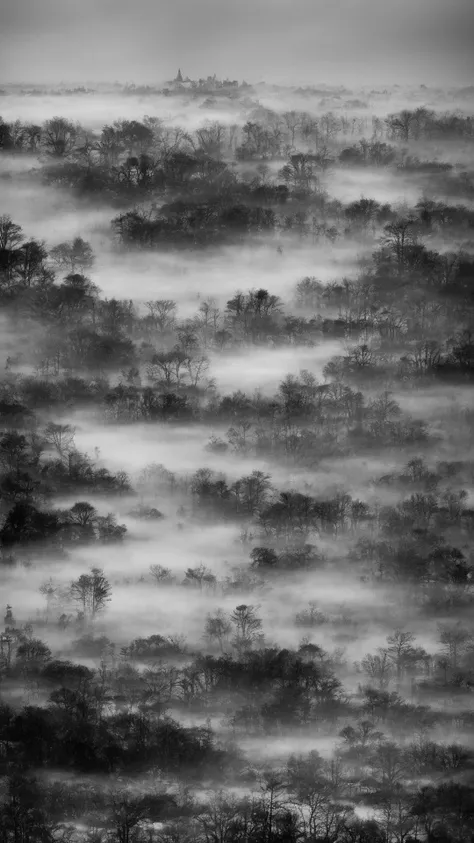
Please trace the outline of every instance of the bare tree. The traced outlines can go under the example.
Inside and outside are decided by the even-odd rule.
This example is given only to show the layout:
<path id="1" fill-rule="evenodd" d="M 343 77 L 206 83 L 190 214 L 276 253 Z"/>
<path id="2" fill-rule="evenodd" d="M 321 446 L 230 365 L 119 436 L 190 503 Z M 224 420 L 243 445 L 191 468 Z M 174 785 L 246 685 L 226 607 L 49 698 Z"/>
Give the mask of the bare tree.
<path id="1" fill-rule="evenodd" d="M 459 621 L 455 623 L 442 623 L 438 624 L 439 639 L 444 653 L 449 661 L 450 667 L 455 670 L 459 665 L 460 658 L 472 640 L 472 634 Z"/>
<path id="2" fill-rule="evenodd" d="M 149 570 L 157 585 L 164 584 L 162 585 L 175 583 L 175 578 L 173 577 L 171 569 L 163 566 L 159 564 L 155 564 L 150 566 Z"/>
<path id="3" fill-rule="evenodd" d="M 67 269 L 70 273 L 74 274 L 78 270 L 82 271 L 86 269 L 91 268 L 94 262 L 94 257 L 91 245 L 81 237 L 77 237 L 70 241 L 66 241 L 59 244 L 50 250 L 50 257 L 58 267 Z"/>
<path id="4" fill-rule="evenodd" d="M 24 239 L 24 236 L 21 227 L 13 222 L 12 218 L 8 215 L 2 215 L 0 218 L 0 250 L 12 250 L 18 248 L 18 247 Z"/>
<path id="5" fill-rule="evenodd" d="M 70 121 L 61 117 L 54 117 L 45 122 L 42 128 L 42 143 L 43 147 L 48 154 L 54 157 L 63 157 L 68 155 L 74 148 L 78 133 L 78 127 Z"/>
<path id="6" fill-rule="evenodd" d="M 221 651 L 224 651 L 224 645 L 232 630 L 232 625 L 227 615 L 223 611 L 222 609 L 218 609 L 212 614 L 208 614 L 206 619 L 205 630 L 205 636 L 210 640 L 216 640 L 218 643 Z"/>
<path id="7" fill-rule="evenodd" d="M 387 644 L 388 642 L 387 652 L 395 668 L 398 680 L 400 680 L 404 671 L 408 666 L 413 664 L 419 654 L 417 648 L 413 647 L 413 642 L 416 640 L 414 634 L 410 632 L 405 632 L 398 628 L 392 635 L 387 637 Z"/>
<path id="8" fill-rule="evenodd" d="M 184 583 L 187 585 L 196 585 L 201 591 L 204 585 L 213 588 L 216 584 L 216 578 L 210 569 L 201 563 L 200 565 L 195 568 L 189 568 L 186 570 Z"/>
<path id="9" fill-rule="evenodd" d="M 250 648 L 259 635 L 262 628 L 262 620 L 255 615 L 258 607 L 242 604 L 237 606 L 229 618 L 235 627 L 235 636 L 234 643 L 239 652 Z"/>
<path id="10" fill-rule="evenodd" d="M 176 302 L 169 299 L 160 299 L 162 300 L 147 301 L 146 306 L 149 311 L 149 318 L 161 331 L 170 330 L 172 329 L 175 323 L 176 309 Z"/>
<path id="11" fill-rule="evenodd" d="M 75 581 L 71 585 L 70 593 L 73 600 L 80 604 L 83 613 L 85 618 L 90 617 L 94 619 L 98 613 L 104 610 L 106 605 L 111 599 L 111 587 L 102 570 L 94 567 L 89 574 L 83 574 Z"/>
<path id="12" fill-rule="evenodd" d="M 418 243 L 414 229 L 415 221 L 410 218 L 404 218 L 388 224 L 384 227 L 385 236 L 383 241 L 395 257 L 399 272 L 404 268 L 408 249 Z"/>
<path id="13" fill-rule="evenodd" d="M 65 460 L 74 450 L 74 444 L 75 428 L 68 424 L 63 425 L 57 423 L 51 422 L 45 427 L 44 436 L 46 440 L 57 452 L 61 460 Z"/>
<path id="14" fill-rule="evenodd" d="M 377 654 L 368 654 L 362 659 L 361 664 L 362 669 L 371 680 L 376 683 L 379 689 L 383 690 L 388 687 L 392 674 L 392 666 L 388 650 L 383 648 L 378 648 Z"/>
<path id="15" fill-rule="evenodd" d="M 75 524 L 83 528 L 88 528 L 92 527 L 97 517 L 97 509 L 86 501 L 80 501 L 75 503 L 69 511 L 69 519 L 72 524 Z"/>

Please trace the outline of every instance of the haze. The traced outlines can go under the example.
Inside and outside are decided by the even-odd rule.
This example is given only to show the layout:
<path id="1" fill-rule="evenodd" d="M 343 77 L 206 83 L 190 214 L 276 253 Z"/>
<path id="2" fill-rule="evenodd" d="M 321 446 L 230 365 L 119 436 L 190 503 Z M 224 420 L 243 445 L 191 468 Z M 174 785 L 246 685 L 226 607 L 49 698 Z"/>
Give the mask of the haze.
<path id="1" fill-rule="evenodd" d="M 6 0 L 0 16 L 0 612 L 0 843 L 386 843 L 463 843 L 474 838 L 474 93 L 471 43 L 472 3 L 282 0 L 127 3 Z"/>
<path id="2" fill-rule="evenodd" d="M 137 0 L 133 4 L 122 0 L 84 0 L 79 4 L 54 0 L 4 0 L 0 14 L 0 64 L 2 77 L 8 82 L 83 83 L 88 80 L 111 81 L 160 82 L 173 77 L 178 67 L 194 79 L 212 74 L 287 84 L 366 85 L 405 84 L 470 85 L 474 69 L 472 47 L 474 12 L 471 0 L 400 0 L 396 3 L 382 3 L 376 0 L 244 0 L 236 4 L 210 0 L 189 3 L 185 0 Z"/>

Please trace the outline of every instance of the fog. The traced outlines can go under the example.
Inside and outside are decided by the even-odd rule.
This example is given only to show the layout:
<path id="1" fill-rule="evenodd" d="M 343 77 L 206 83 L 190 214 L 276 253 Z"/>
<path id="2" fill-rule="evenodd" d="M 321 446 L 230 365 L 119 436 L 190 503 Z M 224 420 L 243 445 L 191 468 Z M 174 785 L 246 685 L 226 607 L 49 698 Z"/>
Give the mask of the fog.
<path id="1" fill-rule="evenodd" d="M 63 191 L 40 186 L 33 180 L 28 179 L 19 183 L 6 180 L 2 182 L 2 209 L 12 208 L 16 220 L 34 236 L 53 245 L 59 242 L 79 236 L 85 232 L 96 242 L 101 242 L 109 234 L 110 218 L 110 210 L 105 208 L 81 207 Z"/>
<path id="2" fill-rule="evenodd" d="M 176 97 L 172 98 L 154 95 L 138 96 L 131 94 L 105 92 L 99 91 L 86 94 L 66 94 L 50 96 L 44 94 L 25 96 L 13 92 L 2 100 L 2 116 L 5 121 L 23 120 L 36 124 L 55 117 L 60 111 L 61 116 L 81 124 L 86 130 L 97 131 L 107 124 L 111 124 L 120 119 L 141 120 L 145 115 L 159 119 L 167 126 L 179 126 L 188 131 L 192 131 L 199 127 L 207 120 L 218 119 L 224 125 L 240 122 L 242 113 L 238 103 L 233 108 L 231 104 L 218 105 L 214 108 L 204 107 L 202 99 L 197 103 Z"/>
<path id="3" fill-rule="evenodd" d="M 311 275 L 324 282 L 336 279 L 354 267 L 358 255 L 363 254 L 364 250 L 358 243 L 348 243 L 336 252 L 328 245 L 323 244 L 316 250 L 303 243 L 299 248 L 282 238 L 270 244 L 264 241 L 251 247 L 231 246 L 217 250 L 213 254 L 205 255 L 198 262 L 191 256 L 184 254 L 176 256 L 172 255 L 121 256 L 120 259 L 107 251 L 97 265 L 96 278 L 99 286 L 106 296 L 128 297 L 130 290 L 130 271 L 132 267 L 139 291 L 138 301 L 145 301 L 155 297 L 171 298 L 178 303 L 180 315 L 183 319 L 195 314 L 200 302 L 212 298 L 221 307 L 236 290 L 246 291 L 260 285 L 270 290 L 272 294 L 292 299 L 296 280 Z M 232 277 L 228 273 L 229 264 L 233 268 Z M 276 251 L 280 242 L 283 253 Z M 90 221 L 86 226 L 92 229 L 94 224 Z"/>
<path id="4" fill-rule="evenodd" d="M 327 188 L 331 195 L 343 202 L 347 203 L 359 200 L 362 197 L 369 197 L 381 203 L 400 204 L 405 203 L 413 207 L 422 195 L 422 191 L 418 185 L 411 180 L 396 175 L 387 178 L 387 173 L 375 171 L 367 171 L 367 167 L 362 172 L 334 171 L 327 179 Z"/>
<path id="5" fill-rule="evenodd" d="M 302 369 L 310 371 L 318 380 L 322 380 L 322 370 L 331 357 L 341 352 L 342 348 L 340 343 L 328 342 L 314 348 L 294 347 L 283 349 L 263 350 L 256 360 L 253 352 L 247 350 L 237 355 L 223 355 L 210 357 L 211 366 L 210 373 L 215 378 L 218 389 L 225 393 L 235 391 L 239 388 L 251 393 L 256 389 L 263 394 L 270 395 L 274 394 L 281 380 L 282 372 L 297 375 Z"/>
<path id="6" fill-rule="evenodd" d="M 96 80 L 165 80 L 177 63 L 194 78 L 213 73 L 294 84 L 323 80 L 331 84 L 370 85 L 429 83 L 444 86 L 470 84 L 472 69 L 471 39 L 472 7 L 468 0 L 454 0 L 449 9 L 439 0 L 420 0 L 382 9 L 374 0 L 322 2 L 317 7 L 305 0 L 296 0 L 291 9 L 280 0 L 277 4 L 262 0 L 253 5 L 247 1 L 225 13 L 217 0 L 208 0 L 197 9 L 181 0 L 158 8 L 147 0 L 139 0 L 132 8 L 122 0 L 112 5 L 104 0 L 97 4 L 86 0 L 80 9 L 51 0 L 45 0 L 40 10 L 31 0 L 8 1 L 4 9 L 2 32 L 2 74 L 9 82 L 43 82 L 78 81 L 82 85 L 85 75 Z M 80 50 L 86 42 L 91 56 L 85 67 Z"/>
<path id="7" fill-rule="evenodd" d="M 54 86 L 49 58 L 37 83 L 14 72 L 0 84 L 0 589 L 6 612 L 0 640 L 0 704 L 2 715 L 0 822 L 14 841 L 11 811 L 16 787 L 33 788 L 45 830 L 70 834 L 70 843 L 172 843 L 242 841 L 245 822 L 251 843 L 409 843 L 424 843 L 428 826 L 438 824 L 447 843 L 467 840 L 472 817 L 454 812 L 455 793 L 472 800 L 472 674 L 474 662 L 474 511 L 472 233 L 474 225 L 473 92 L 461 93 L 467 61 L 462 34 L 451 19 L 446 38 L 457 67 L 421 88 L 408 35 L 406 77 L 389 87 L 379 74 L 386 23 L 373 11 L 382 28 L 370 76 L 329 74 L 328 83 L 305 77 L 303 57 L 281 80 L 272 59 L 255 64 L 252 38 L 245 84 L 229 52 L 229 70 L 187 78 L 198 59 L 183 41 L 190 63 L 173 81 L 163 66 L 151 79 L 147 36 L 133 86 L 91 64 L 99 82 L 78 80 L 76 60 Z M 285 22 L 291 44 L 301 30 L 302 3 L 296 4 L 293 21 L 280 3 L 269 17 L 262 1 L 253 14 L 280 37 Z M 20 26 L 17 9 L 7 8 L 7 27 L 19 51 L 35 19 L 48 42 L 34 8 L 31 21 Z M 445 12 L 438 5 L 417 43 L 436 47 Z M 74 13 L 47 0 L 61 30 L 70 21 L 75 41 L 81 28 Z M 343 49 L 355 11 L 342 3 L 348 17 L 337 44 Z M 242 10 L 233 10 L 236 41 L 242 38 Z M 115 12 L 138 33 L 127 9 L 119 3 Z M 327 33 L 336 32 L 333 6 L 327 8 Z M 98 33 L 107 20 L 97 10 Z M 422 802 L 428 784 L 433 804 Z"/>

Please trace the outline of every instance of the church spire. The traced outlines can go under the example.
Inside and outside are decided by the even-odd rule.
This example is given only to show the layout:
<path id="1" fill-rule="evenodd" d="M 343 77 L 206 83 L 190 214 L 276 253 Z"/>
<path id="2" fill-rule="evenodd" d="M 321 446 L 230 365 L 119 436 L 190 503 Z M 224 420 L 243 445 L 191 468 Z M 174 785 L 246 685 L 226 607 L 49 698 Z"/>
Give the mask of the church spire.
<path id="1" fill-rule="evenodd" d="M 180 68 L 178 71 L 178 73 L 176 78 L 176 82 L 182 83 L 183 81 L 183 79 Z"/>
<path id="2" fill-rule="evenodd" d="M 12 607 L 7 604 L 5 618 L 4 616 L 5 631 L 8 631 L 8 629 L 13 629 L 15 625 L 15 621 L 13 617 L 12 611 Z"/>

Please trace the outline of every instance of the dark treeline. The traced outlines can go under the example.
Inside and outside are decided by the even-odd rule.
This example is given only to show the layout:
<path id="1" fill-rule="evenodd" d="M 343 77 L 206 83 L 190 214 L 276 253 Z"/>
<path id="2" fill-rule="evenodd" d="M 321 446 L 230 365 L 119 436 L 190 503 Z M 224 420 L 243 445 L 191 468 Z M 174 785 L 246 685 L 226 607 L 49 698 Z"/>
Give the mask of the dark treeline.
<path id="1" fill-rule="evenodd" d="M 464 200 L 472 195 L 472 173 L 448 161 L 425 157 L 439 142 L 473 142 L 473 117 L 455 111 L 441 114 L 422 107 L 389 115 L 386 119 L 361 117 L 329 111 L 318 115 L 295 110 L 280 113 L 256 104 L 244 125 L 208 120 L 195 131 L 170 126 L 158 117 L 146 116 L 140 121 L 121 119 L 94 132 L 62 116 L 54 117 L 40 125 L 0 120 L 0 149 L 7 153 L 41 156 L 41 176 L 46 183 L 71 188 L 83 197 L 119 204 L 161 201 L 156 224 L 163 240 L 177 235 L 181 229 L 213 225 L 214 244 L 220 229 L 239 225 L 256 231 L 291 226 L 287 220 L 302 214 L 309 220 L 324 200 L 319 180 L 332 168 L 389 168 L 393 173 L 415 175 L 420 179 L 428 177 L 430 187 Z M 178 225 L 175 216 L 188 212 Z M 417 148 L 427 146 L 421 158 Z M 272 163 L 280 164 L 276 176 Z M 333 201 L 330 206 L 337 212 L 339 206 Z M 170 195 L 176 201 L 162 203 Z M 419 145 L 411 150 L 410 141 Z"/>

